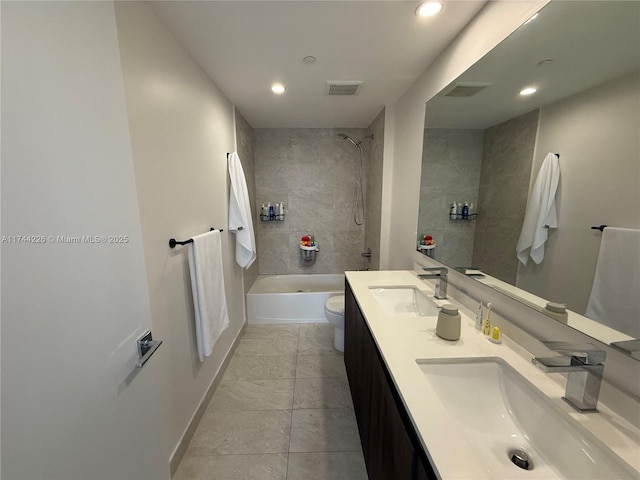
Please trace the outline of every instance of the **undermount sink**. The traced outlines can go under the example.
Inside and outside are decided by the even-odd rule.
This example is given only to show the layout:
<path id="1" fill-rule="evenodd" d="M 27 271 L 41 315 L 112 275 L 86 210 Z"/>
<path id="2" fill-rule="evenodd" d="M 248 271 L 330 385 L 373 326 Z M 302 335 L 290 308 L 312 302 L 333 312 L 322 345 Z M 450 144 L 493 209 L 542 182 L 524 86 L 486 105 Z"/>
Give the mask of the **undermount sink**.
<path id="1" fill-rule="evenodd" d="M 456 418 L 467 440 L 478 453 L 491 477 L 503 479 L 638 479 L 638 474 L 603 443 L 568 415 L 501 358 L 493 357 L 472 358 L 416 360 L 425 377 L 451 415 Z"/>
<path id="2" fill-rule="evenodd" d="M 370 287 L 370 291 L 379 304 L 387 314 L 391 315 L 416 316 L 437 316 L 439 312 L 438 307 L 425 293 L 413 286 L 382 286 L 378 287 Z"/>

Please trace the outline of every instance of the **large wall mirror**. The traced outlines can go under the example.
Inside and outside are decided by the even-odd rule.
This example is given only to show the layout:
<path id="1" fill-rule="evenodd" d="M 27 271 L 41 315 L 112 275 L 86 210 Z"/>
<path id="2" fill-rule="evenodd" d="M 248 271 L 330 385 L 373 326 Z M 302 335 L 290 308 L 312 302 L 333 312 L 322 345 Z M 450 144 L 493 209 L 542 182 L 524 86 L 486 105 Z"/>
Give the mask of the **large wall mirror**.
<path id="1" fill-rule="evenodd" d="M 640 230 L 640 1 L 575 1 L 552 2 L 426 104 L 418 230 L 418 249 L 446 265 L 458 268 L 485 284 L 565 322 L 603 342 L 614 343 L 640 338 L 640 315 L 626 315 L 622 321 L 594 320 L 586 316 L 604 232 L 590 228 L 601 225 Z M 549 228 L 542 261 L 521 263 L 515 255 L 530 195 L 548 153 L 558 154 L 560 177 L 556 194 L 557 228 Z M 640 294 L 640 252 L 629 256 L 623 278 L 618 280 L 618 288 L 627 289 L 622 298 L 638 305 Z M 425 235 L 432 235 L 435 246 L 432 250 L 420 250 L 419 240 Z M 567 304 L 568 316 L 552 304 L 550 313 L 544 309 L 547 302 Z M 531 95 L 519 94 L 526 86 L 538 89 Z"/>

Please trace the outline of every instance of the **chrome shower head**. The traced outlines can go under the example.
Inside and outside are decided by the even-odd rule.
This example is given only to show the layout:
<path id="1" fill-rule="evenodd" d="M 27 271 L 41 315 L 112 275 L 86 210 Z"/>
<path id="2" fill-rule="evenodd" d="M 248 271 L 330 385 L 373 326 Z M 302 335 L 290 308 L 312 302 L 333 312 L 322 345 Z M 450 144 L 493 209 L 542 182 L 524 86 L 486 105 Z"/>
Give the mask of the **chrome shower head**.
<path id="1" fill-rule="evenodd" d="M 360 142 L 357 142 L 347 135 L 343 133 L 339 133 L 338 136 L 341 138 L 350 142 L 355 146 L 358 147 L 360 146 Z"/>
<path id="2" fill-rule="evenodd" d="M 363 141 L 368 138 L 373 139 L 374 135 L 372 134 L 368 135 L 357 141 L 354 140 L 354 139 L 347 135 L 343 133 L 338 133 L 339 137 L 350 142 L 356 147 L 360 148 Z"/>

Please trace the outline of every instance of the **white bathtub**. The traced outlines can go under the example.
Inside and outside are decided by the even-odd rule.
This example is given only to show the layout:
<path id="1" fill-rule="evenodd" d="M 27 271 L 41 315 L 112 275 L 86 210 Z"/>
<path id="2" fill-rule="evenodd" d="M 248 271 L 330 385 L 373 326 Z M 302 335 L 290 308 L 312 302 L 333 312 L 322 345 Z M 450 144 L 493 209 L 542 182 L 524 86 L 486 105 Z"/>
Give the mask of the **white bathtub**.
<path id="1" fill-rule="evenodd" d="M 344 293 L 345 278 L 343 274 L 293 274 L 291 275 L 260 275 L 247 294 L 247 315 L 249 324 L 315 323 L 327 322 L 324 313 L 324 302 L 331 296 Z"/>

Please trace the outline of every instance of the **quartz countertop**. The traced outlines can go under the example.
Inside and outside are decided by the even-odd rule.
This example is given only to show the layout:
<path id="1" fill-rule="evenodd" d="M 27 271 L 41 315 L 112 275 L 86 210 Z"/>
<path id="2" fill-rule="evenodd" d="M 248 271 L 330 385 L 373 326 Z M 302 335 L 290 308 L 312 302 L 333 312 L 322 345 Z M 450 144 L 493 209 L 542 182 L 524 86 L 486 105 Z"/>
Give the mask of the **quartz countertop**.
<path id="1" fill-rule="evenodd" d="M 566 381 L 560 374 L 548 374 L 531 364 L 532 355 L 508 337 L 503 335 L 501 344 L 494 344 L 475 327 L 475 314 L 450 299 L 433 301 L 439 305 L 450 303 L 458 306 L 461 314 L 461 338 L 456 341 L 447 341 L 435 335 L 437 317 L 390 316 L 383 311 L 369 289 L 384 286 L 414 286 L 433 298 L 431 284 L 419 279 L 413 271 L 346 271 L 346 277 L 415 428 L 419 439 L 441 478 L 446 479 L 477 479 L 492 478 L 484 468 L 478 451 L 468 442 L 463 425 L 453 418 L 424 377 L 415 359 L 479 357 L 493 356 L 502 358 L 547 396 L 559 407 L 603 442 L 625 461 L 640 473 L 640 431 L 600 402 L 599 413 L 584 414 L 578 413 L 562 400 Z"/>

